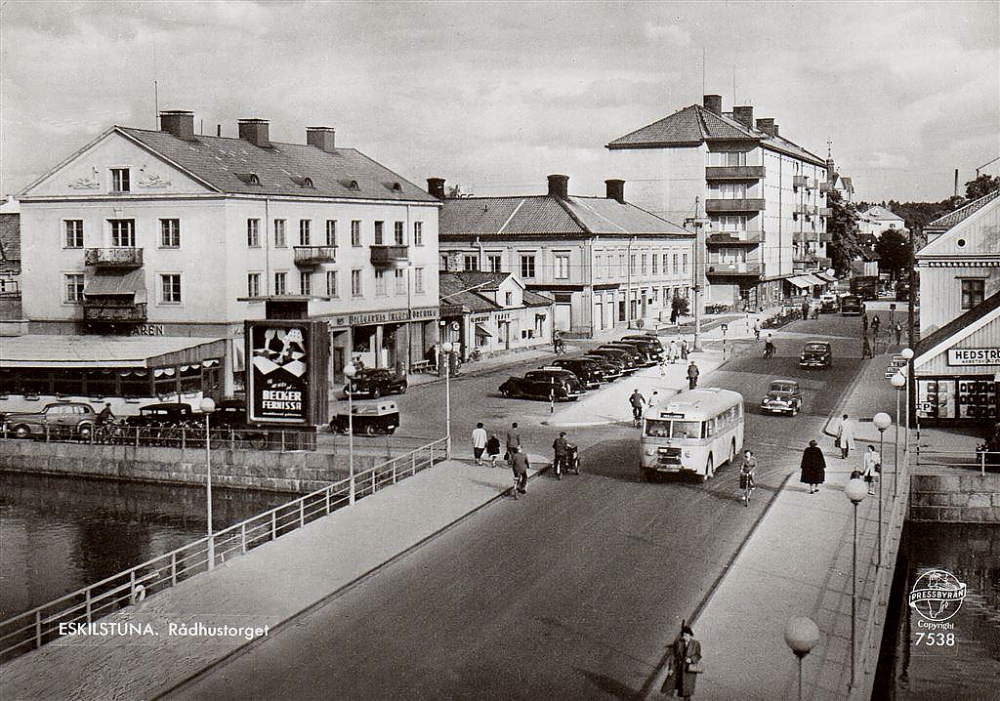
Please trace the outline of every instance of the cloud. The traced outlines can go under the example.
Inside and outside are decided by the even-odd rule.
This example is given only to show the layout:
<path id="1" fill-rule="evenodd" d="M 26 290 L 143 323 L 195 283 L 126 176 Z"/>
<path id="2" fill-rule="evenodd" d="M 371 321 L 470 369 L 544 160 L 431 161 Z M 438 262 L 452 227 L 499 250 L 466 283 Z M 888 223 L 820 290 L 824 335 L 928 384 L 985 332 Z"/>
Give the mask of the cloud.
<path id="1" fill-rule="evenodd" d="M 646 22 L 643 26 L 644 33 L 647 38 L 656 41 L 661 41 L 669 46 L 676 47 L 686 47 L 692 44 L 691 36 L 688 31 L 675 24 L 660 24 L 652 22 Z"/>

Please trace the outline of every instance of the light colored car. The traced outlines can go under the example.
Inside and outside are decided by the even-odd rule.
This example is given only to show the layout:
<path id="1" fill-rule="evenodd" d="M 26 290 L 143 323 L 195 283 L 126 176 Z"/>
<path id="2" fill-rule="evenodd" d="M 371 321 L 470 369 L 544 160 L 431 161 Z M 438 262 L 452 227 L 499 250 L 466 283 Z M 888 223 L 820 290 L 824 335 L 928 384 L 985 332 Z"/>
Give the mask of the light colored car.
<path id="1" fill-rule="evenodd" d="M 89 438 L 98 417 L 89 404 L 78 402 L 60 402 L 45 405 L 39 412 L 17 412 L 6 414 L 3 419 L 5 434 L 18 438 L 57 437 L 71 437 L 83 440 Z"/>

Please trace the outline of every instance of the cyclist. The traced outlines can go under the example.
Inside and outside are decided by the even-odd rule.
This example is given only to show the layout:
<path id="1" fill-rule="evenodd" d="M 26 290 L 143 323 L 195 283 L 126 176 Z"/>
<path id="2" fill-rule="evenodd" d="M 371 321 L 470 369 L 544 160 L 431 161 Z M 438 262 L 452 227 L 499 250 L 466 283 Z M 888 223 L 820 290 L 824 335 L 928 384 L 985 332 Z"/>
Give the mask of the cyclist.
<path id="1" fill-rule="evenodd" d="M 562 472 L 568 469 L 568 462 L 569 444 L 566 438 L 566 432 L 560 432 L 559 437 L 555 439 L 552 445 L 554 452 L 554 457 L 553 466 L 556 477 L 561 480 L 562 476 Z"/>
<path id="2" fill-rule="evenodd" d="M 740 487 L 743 492 L 745 505 L 748 505 L 751 493 L 755 487 L 755 471 L 757 464 L 756 458 L 750 449 L 746 449 L 744 453 L 743 460 L 740 471 Z"/>
<path id="3" fill-rule="evenodd" d="M 115 419 L 110 403 L 106 403 L 105 405 L 98 414 L 96 418 L 96 426 L 103 426 L 109 424 Z"/>
<path id="4" fill-rule="evenodd" d="M 632 408 L 633 421 L 637 426 L 641 420 L 643 405 L 646 403 L 644 398 L 637 387 L 629 398 L 629 402 Z"/>
<path id="5" fill-rule="evenodd" d="M 772 340 L 772 335 L 769 333 L 765 342 L 765 347 L 764 358 L 772 358 L 775 354 L 775 348 L 774 344 Z"/>

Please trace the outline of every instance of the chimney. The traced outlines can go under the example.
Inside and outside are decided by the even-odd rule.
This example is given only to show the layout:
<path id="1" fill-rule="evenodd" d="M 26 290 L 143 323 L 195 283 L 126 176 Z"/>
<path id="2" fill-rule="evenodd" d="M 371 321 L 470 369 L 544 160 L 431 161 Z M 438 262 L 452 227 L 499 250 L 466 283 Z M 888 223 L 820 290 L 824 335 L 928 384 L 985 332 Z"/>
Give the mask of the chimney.
<path id="1" fill-rule="evenodd" d="M 194 119 L 193 112 L 182 110 L 166 110 L 160 112 L 160 130 L 165 133 L 169 133 L 177 138 L 188 141 L 194 141 Z"/>
<path id="2" fill-rule="evenodd" d="M 704 95 L 703 102 L 704 108 L 715 114 L 720 115 L 722 112 L 722 96 L 718 95 Z"/>
<path id="3" fill-rule="evenodd" d="M 761 118 L 756 120 L 756 129 L 769 135 L 773 135 L 774 123 L 774 118 Z"/>
<path id="4" fill-rule="evenodd" d="M 609 199 L 613 199 L 623 204 L 625 203 L 624 192 L 625 181 L 620 179 L 609 179 L 605 181 L 606 185 L 606 197 Z"/>
<path id="5" fill-rule="evenodd" d="M 427 178 L 427 192 L 434 197 L 441 200 L 445 199 L 445 178 Z"/>
<path id="6" fill-rule="evenodd" d="M 271 144 L 269 140 L 269 121 L 262 119 L 253 118 L 249 119 L 242 119 L 238 121 L 239 138 L 261 148 L 272 148 Z"/>
<path id="7" fill-rule="evenodd" d="M 565 175 L 557 174 L 548 175 L 548 195 L 564 199 L 568 198 L 568 183 L 569 177 Z"/>
<path id="8" fill-rule="evenodd" d="M 832 158 L 826 159 L 826 163 L 827 179 L 832 181 L 835 171 L 835 164 Z"/>
<path id="9" fill-rule="evenodd" d="M 331 127 L 308 127 L 306 130 L 307 144 L 315 147 L 325 152 L 332 153 L 335 151 L 335 129 Z"/>
<path id="10" fill-rule="evenodd" d="M 733 111 L 733 115 L 735 120 L 747 128 L 752 129 L 754 125 L 753 112 L 753 106 L 734 106 Z"/>
<path id="11" fill-rule="evenodd" d="M 779 125 L 775 124 L 772 126 L 771 136 L 778 137 L 779 135 Z"/>

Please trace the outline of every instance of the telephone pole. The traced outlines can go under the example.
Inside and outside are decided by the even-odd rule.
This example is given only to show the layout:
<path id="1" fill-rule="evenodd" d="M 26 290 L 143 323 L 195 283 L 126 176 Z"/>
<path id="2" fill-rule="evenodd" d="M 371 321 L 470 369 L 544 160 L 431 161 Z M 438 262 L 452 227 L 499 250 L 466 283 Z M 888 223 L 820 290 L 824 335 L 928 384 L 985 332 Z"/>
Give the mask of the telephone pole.
<path id="1" fill-rule="evenodd" d="M 702 212 L 700 197 L 696 197 L 695 204 L 695 216 L 684 223 L 693 226 L 695 234 L 695 243 L 693 255 L 693 283 L 692 287 L 694 294 L 694 314 L 695 324 L 693 350 L 702 351 L 701 338 L 701 321 L 702 309 L 701 294 L 705 280 L 704 269 L 704 257 L 706 249 L 706 232 L 709 222 Z"/>

